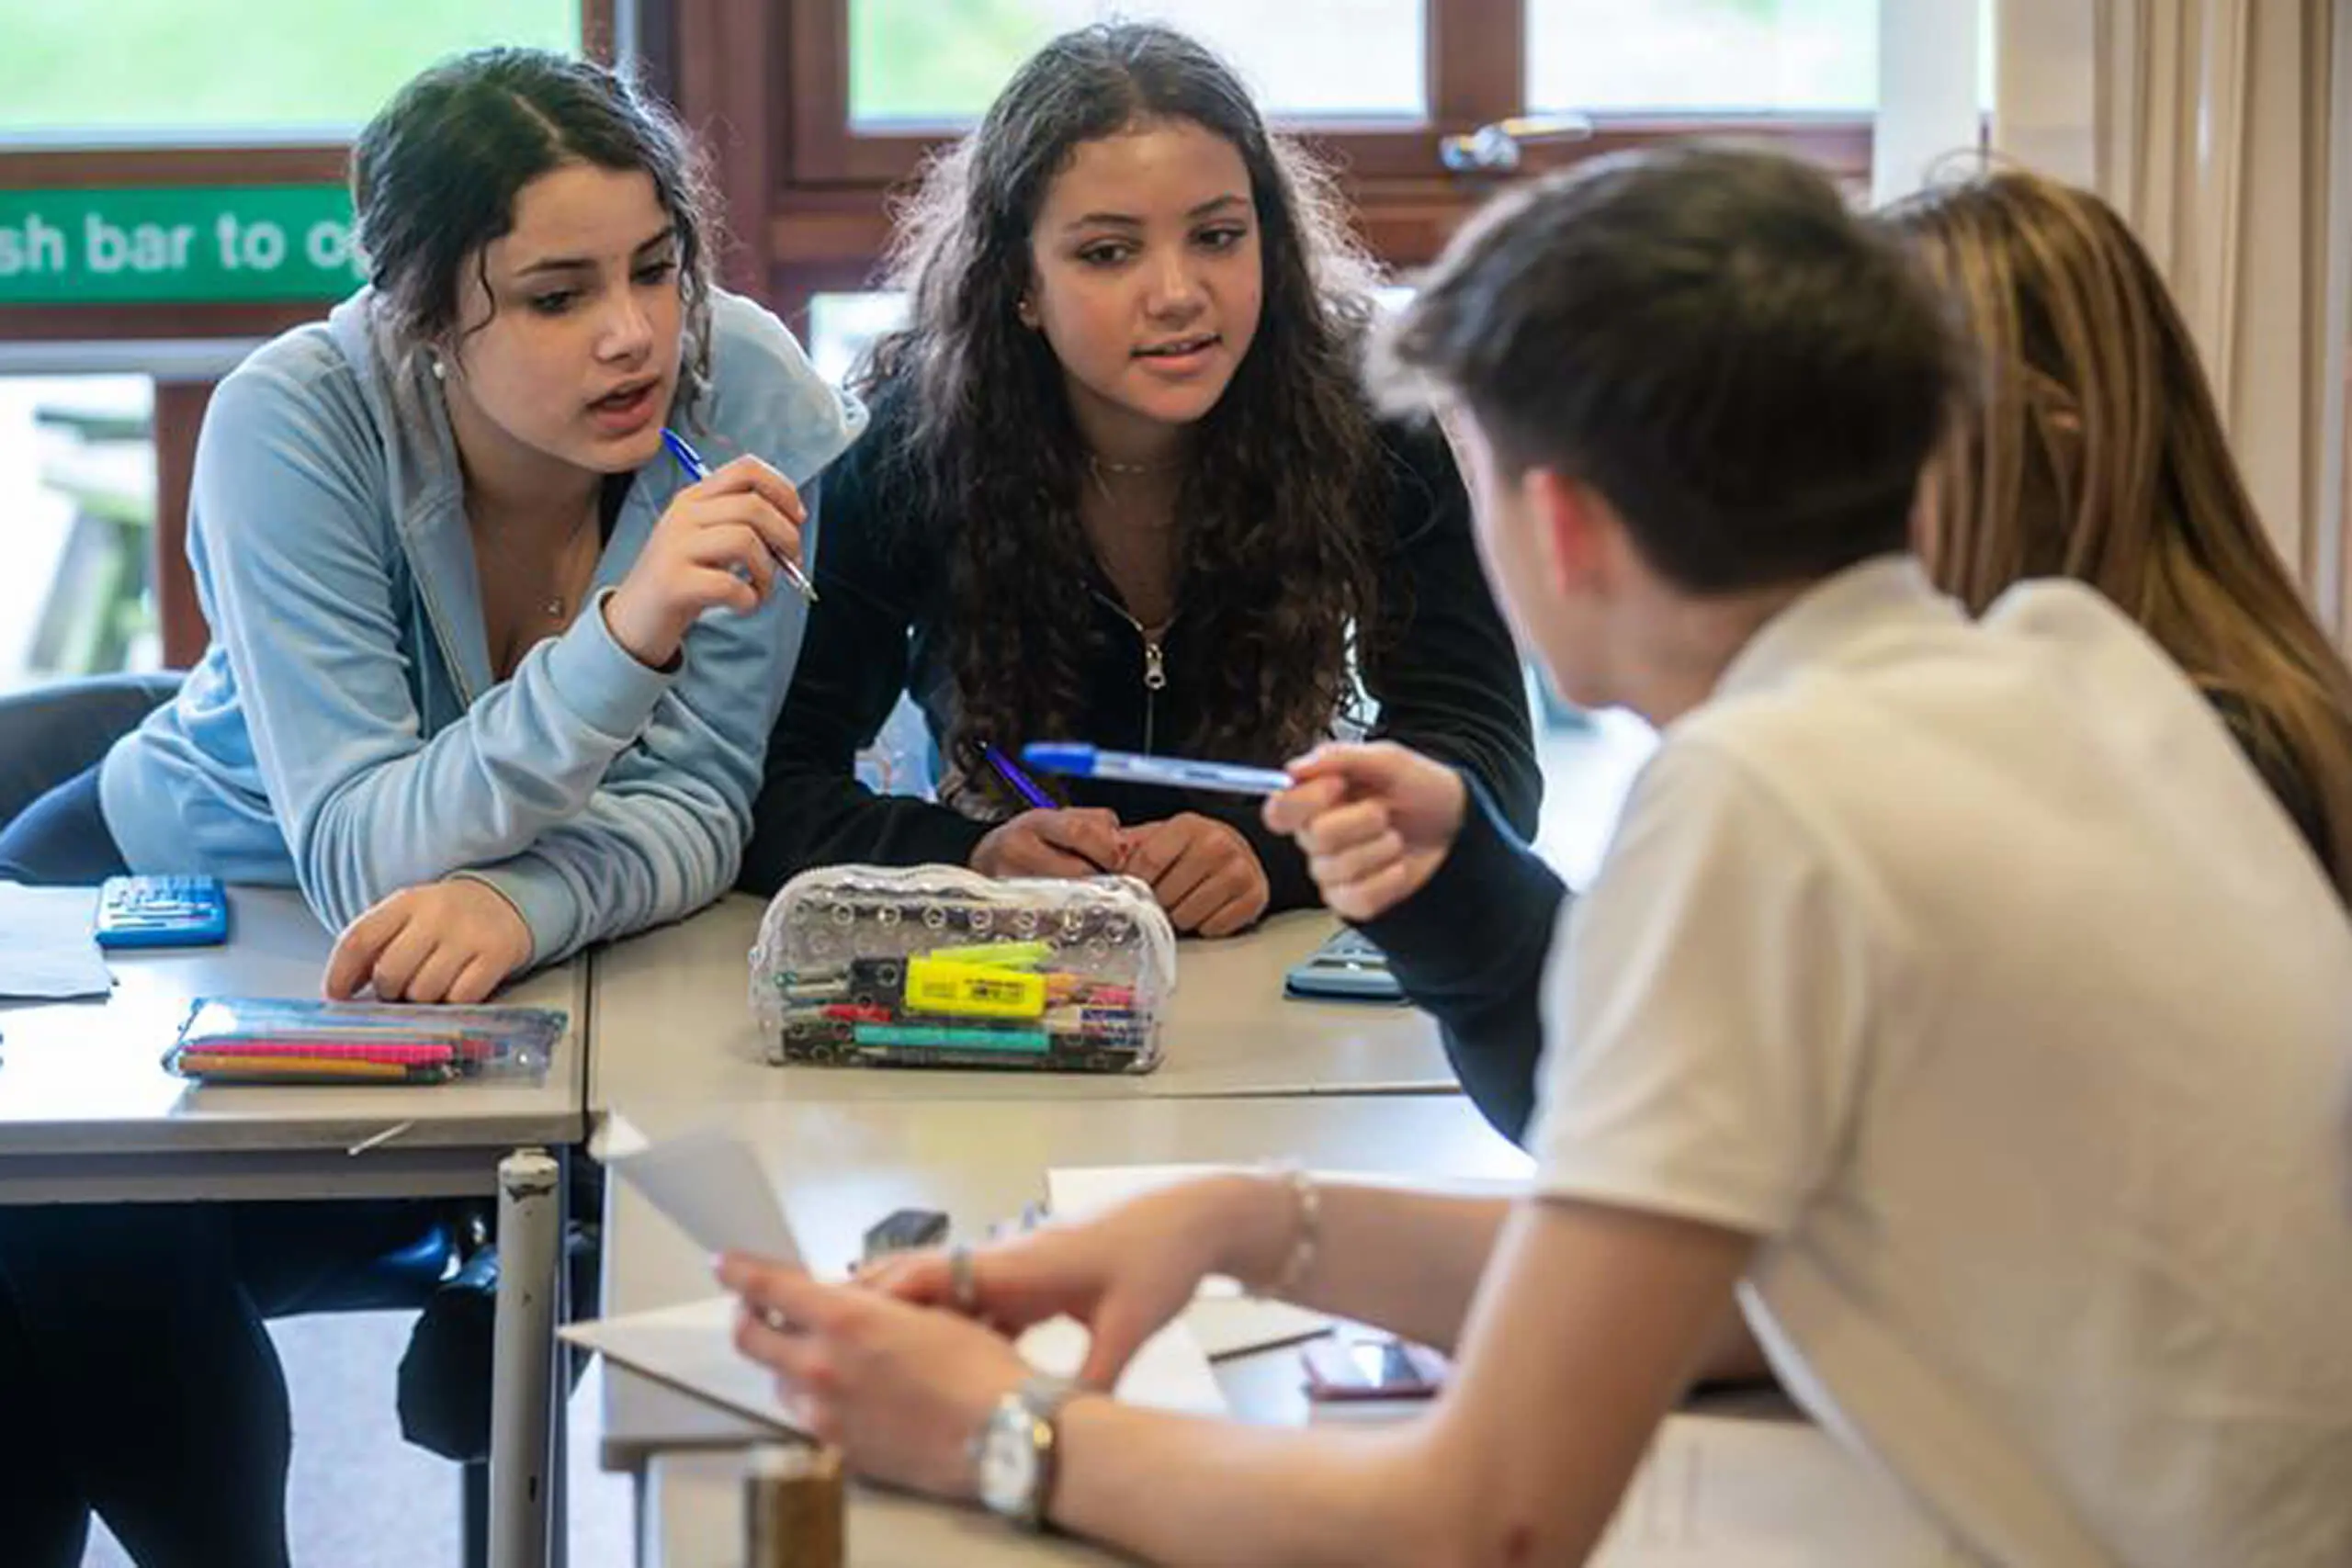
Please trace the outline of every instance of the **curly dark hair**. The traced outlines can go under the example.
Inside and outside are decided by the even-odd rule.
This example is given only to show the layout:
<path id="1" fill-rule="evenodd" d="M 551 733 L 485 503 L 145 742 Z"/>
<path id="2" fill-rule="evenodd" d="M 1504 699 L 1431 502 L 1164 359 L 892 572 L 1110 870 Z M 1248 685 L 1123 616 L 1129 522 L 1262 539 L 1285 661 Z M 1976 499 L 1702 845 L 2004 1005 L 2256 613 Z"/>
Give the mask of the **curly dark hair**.
<path id="1" fill-rule="evenodd" d="M 1053 349 L 1016 314 L 1032 277 L 1031 235 L 1049 186 L 1080 145 L 1151 119 L 1191 121 L 1234 146 L 1248 171 L 1261 238 L 1264 301 L 1258 332 L 1220 400 L 1200 423 L 1179 498 L 1176 593 L 1189 635 L 1225 650 L 1185 747 L 1204 754 L 1277 761 L 1313 743 L 1351 703 L 1351 632 L 1374 624 L 1374 582 L 1364 520 L 1379 472 L 1379 445 L 1359 367 L 1375 280 L 1327 174 L 1295 147 L 1272 135 L 1232 68 L 1198 42 L 1161 26 L 1112 23 L 1065 33 L 1026 61 L 970 136 L 933 162 L 900 217 L 890 281 L 910 295 L 910 323 L 877 342 L 859 382 L 878 408 L 910 399 L 898 449 L 880 456 L 885 472 L 947 536 L 936 542 L 949 562 L 949 646 L 956 716 L 947 750 L 966 777 L 986 777 L 978 748 L 1072 733 L 1099 639 L 1069 606 L 1068 584 L 1087 579 L 1091 560 L 1078 513 L 1085 456 Z"/>

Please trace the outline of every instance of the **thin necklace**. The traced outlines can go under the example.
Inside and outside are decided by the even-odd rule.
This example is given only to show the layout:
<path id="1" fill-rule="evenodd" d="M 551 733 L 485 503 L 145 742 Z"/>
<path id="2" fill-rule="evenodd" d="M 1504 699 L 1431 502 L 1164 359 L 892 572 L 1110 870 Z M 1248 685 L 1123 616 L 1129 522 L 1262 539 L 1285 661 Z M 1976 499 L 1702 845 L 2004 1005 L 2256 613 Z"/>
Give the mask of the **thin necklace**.
<path id="1" fill-rule="evenodd" d="M 582 516 L 556 550 L 558 558 L 555 568 L 557 574 L 560 574 L 569 556 L 576 549 L 591 518 L 600 515 L 598 505 L 593 505 Z M 549 592 L 539 604 L 543 615 L 550 619 L 561 621 L 566 615 L 568 601 L 562 592 Z M 504 553 L 504 536 L 493 536 L 503 557 Z"/>
<path id="2" fill-rule="evenodd" d="M 1110 476 L 1142 477 L 1168 473 L 1181 466 L 1182 459 L 1172 459 L 1155 464 L 1119 463 L 1102 459 L 1090 452 L 1086 454 L 1087 468 L 1095 486 L 1107 502 L 1116 507 L 1118 500 L 1110 481 Z M 1174 520 L 1171 516 L 1161 527 L 1172 526 Z"/>
<path id="3" fill-rule="evenodd" d="M 543 606 L 546 615 L 551 619 L 559 621 L 565 619 L 567 612 L 567 598 L 560 592 L 549 595 Z M 575 550 L 585 530 L 587 518 L 583 518 L 566 540 L 563 549 L 566 555 Z"/>
<path id="4" fill-rule="evenodd" d="M 1182 458 L 1173 458 L 1156 463 L 1136 463 L 1118 462 L 1102 458 L 1090 451 L 1087 456 L 1088 463 L 1099 473 L 1112 473 L 1125 476 L 1141 476 L 1170 471 L 1181 465 Z"/>

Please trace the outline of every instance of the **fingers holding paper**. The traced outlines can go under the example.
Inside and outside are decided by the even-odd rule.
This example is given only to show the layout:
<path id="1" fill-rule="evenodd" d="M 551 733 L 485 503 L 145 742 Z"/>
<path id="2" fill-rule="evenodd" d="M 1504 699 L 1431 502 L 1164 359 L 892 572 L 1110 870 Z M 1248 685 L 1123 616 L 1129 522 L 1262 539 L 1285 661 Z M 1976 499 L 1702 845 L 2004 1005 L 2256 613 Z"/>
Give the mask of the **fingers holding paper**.
<path id="1" fill-rule="evenodd" d="M 1090 1339 L 1077 1381 L 1090 1387 L 1109 1391 L 1142 1346 L 1189 1303 L 1204 1277 L 1216 1269 L 1221 1232 L 1214 1212 L 1220 1198 L 1211 1183 L 1194 1183 L 1147 1195 L 1083 1223 L 1052 1226 L 971 1253 L 968 1312 L 975 1318 L 1013 1334 L 1065 1314 L 1088 1327 Z M 861 1271 L 857 1285 L 906 1303 L 954 1310 L 959 1305 L 954 1269 L 947 1251 L 904 1254 Z"/>
<path id="2" fill-rule="evenodd" d="M 999 1401 L 1031 1374 L 1010 1341 L 970 1319 L 861 1288 L 821 1284 L 798 1269 L 730 1253 L 720 1262 L 718 1281 L 742 1299 L 733 1338 L 739 1351 L 774 1372 L 786 1403 L 798 1411 L 813 1437 L 840 1447 L 852 1468 L 886 1482 L 944 1496 L 968 1499 L 975 1492 L 969 1444 Z"/>

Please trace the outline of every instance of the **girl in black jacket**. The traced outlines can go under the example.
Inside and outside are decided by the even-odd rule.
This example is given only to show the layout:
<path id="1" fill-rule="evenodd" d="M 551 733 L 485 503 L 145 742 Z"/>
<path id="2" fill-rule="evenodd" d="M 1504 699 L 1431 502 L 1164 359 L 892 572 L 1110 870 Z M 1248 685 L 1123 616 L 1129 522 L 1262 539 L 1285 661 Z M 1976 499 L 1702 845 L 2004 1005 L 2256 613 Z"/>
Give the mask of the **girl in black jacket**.
<path id="1" fill-rule="evenodd" d="M 1180 931 L 1220 936 L 1317 897 L 1296 850 L 1259 825 L 1250 803 L 1111 783 L 1041 781 L 1057 804 L 1031 807 L 984 761 L 1041 739 L 1277 765 L 1333 733 L 1386 735 L 1464 769 L 1522 833 L 1532 830 L 1540 791 L 1519 660 L 1477 565 L 1463 487 L 1439 434 L 1376 421 L 1354 361 L 1372 284 L 1323 176 L 1272 136 L 1230 68 L 1187 37 L 1159 27 L 1118 24 L 1066 34 L 1023 65 L 967 141 L 935 165 L 902 222 L 895 281 L 910 298 L 910 323 L 879 342 L 860 377 L 874 423 L 823 484 L 817 607 L 771 750 L 743 885 L 764 893 L 804 867 L 842 862 L 967 863 L 994 874 L 1132 874 L 1150 884 Z M 903 692 L 915 695 L 942 754 L 941 804 L 870 793 L 853 770 Z"/>

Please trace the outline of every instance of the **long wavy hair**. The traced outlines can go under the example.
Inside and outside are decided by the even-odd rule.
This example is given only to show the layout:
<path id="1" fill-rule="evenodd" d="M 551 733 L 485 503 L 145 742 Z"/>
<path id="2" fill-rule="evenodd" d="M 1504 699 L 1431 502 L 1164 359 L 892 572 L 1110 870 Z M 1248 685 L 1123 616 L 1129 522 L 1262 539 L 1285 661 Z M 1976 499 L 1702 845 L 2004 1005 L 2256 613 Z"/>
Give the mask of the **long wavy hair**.
<path id="1" fill-rule="evenodd" d="M 2196 347 L 2154 265 L 2119 215 L 2096 196 L 2020 171 L 2001 168 L 1930 188 L 1886 214 L 1953 300 L 1977 359 L 1970 389 L 1933 469 L 1934 519 L 1922 546 L 1937 581 L 1978 612 L 2019 578 L 2064 575 L 2092 585 L 2137 620 L 2229 716 L 2252 760 L 2305 829 L 2340 894 L 2352 904 L 2352 674 L 2313 617 L 2262 525 L 2231 453 Z"/>
<path id="2" fill-rule="evenodd" d="M 1358 364 L 1374 280 L 1326 173 L 1269 130 L 1238 78 L 1215 53 L 1161 26 L 1117 23 L 1067 32 L 1025 62 L 969 137 L 934 161 L 899 216 L 889 275 L 910 298 L 909 324 L 877 342 L 858 379 L 878 412 L 909 399 L 898 448 L 880 457 L 891 484 L 947 535 L 935 542 L 950 562 L 948 632 L 956 714 L 948 751 L 967 779 L 985 778 L 978 748 L 1073 732 L 1097 647 L 1090 615 L 1071 613 L 1070 586 L 1089 579 L 1091 551 L 1078 516 L 1085 456 L 1053 349 L 1016 314 L 1033 276 L 1032 232 L 1051 184 L 1080 145 L 1153 120 L 1191 121 L 1234 146 L 1248 172 L 1261 239 L 1264 298 L 1260 325 L 1226 392 L 1197 427 L 1178 501 L 1175 593 L 1188 637 L 1221 651 L 1199 700 L 1197 733 L 1170 738 L 1204 754 L 1279 761 L 1321 738 L 1352 696 L 1349 639 L 1374 626 L 1373 551 L 1363 523 L 1379 474 L 1379 447 Z"/>

